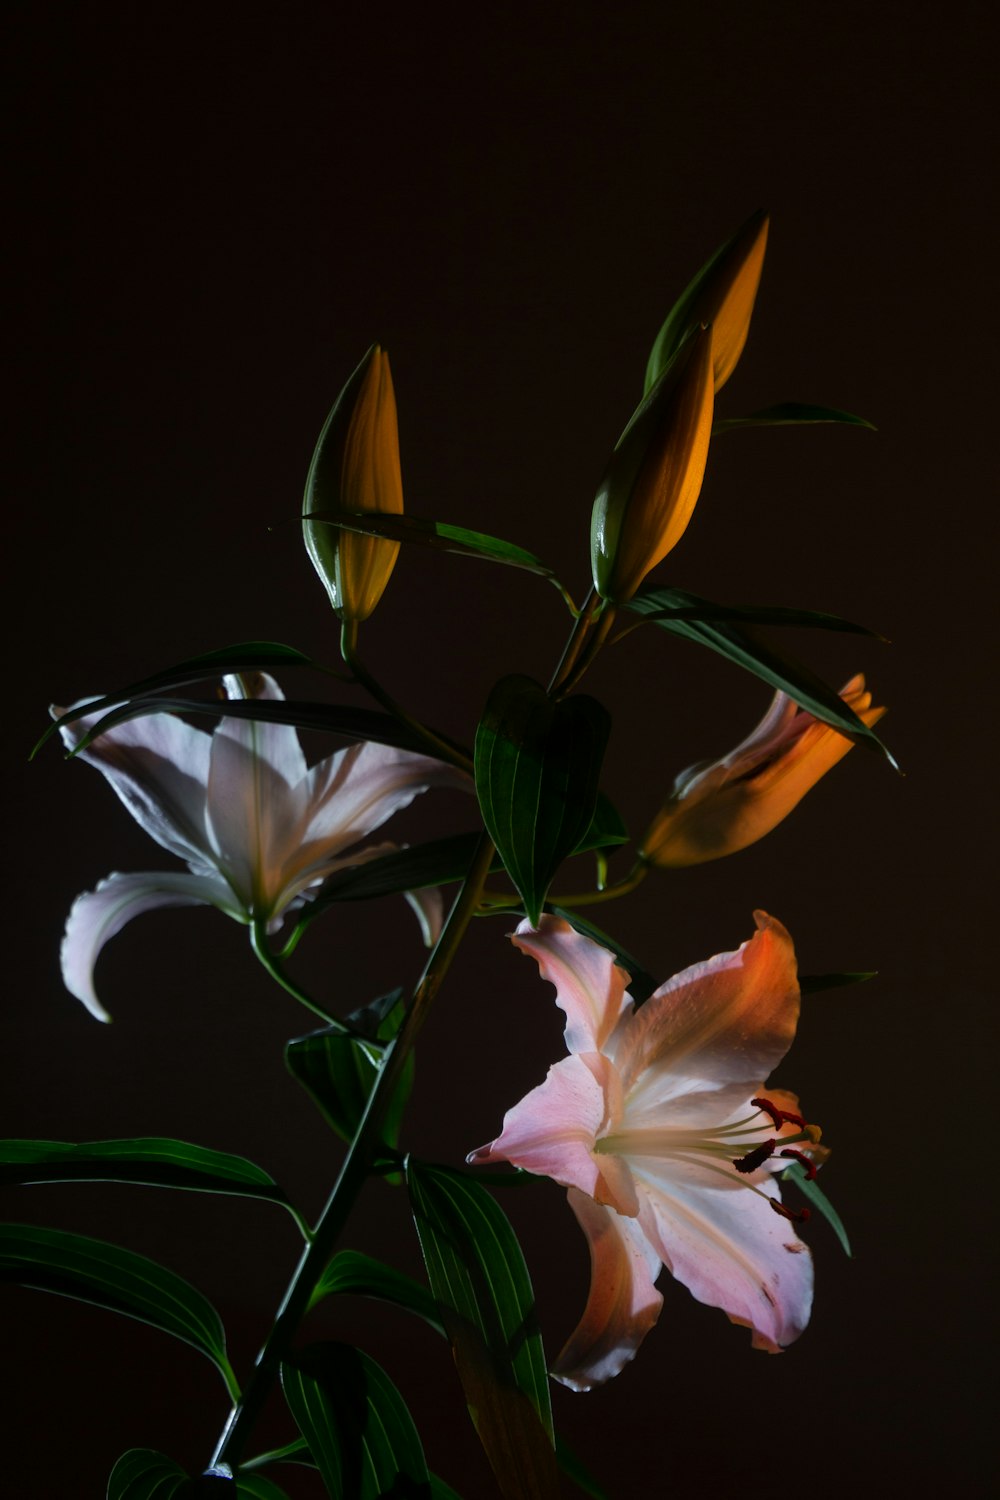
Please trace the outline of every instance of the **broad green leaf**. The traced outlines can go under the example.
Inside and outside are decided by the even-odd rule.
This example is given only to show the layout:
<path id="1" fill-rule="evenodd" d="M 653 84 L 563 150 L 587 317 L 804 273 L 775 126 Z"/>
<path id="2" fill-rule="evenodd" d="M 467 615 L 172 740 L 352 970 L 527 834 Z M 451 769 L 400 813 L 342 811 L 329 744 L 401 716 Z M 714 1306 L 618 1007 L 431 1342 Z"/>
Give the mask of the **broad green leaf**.
<path id="1" fill-rule="evenodd" d="M 190 1477 L 178 1464 L 159 1452 L 149 1449 L 133 1449 L 127 1451 L 116 1463 L 108 1482 L 107 1500 L 193 1500 L 232 1497 L 243 1495 L 259 1495 L 261 1500 L 288 1500 L 276 1486 L 267 1491 L 246 1491 L 230 1478 L 219 1474 L 209 1474 Z"/>
<path id="2" fill-rule="evenodd" d="M 848 1257 L 852 1256 L 849 1240 L 841 1218 L 818 1185 L 815 1180 L 809 1180 L 805 1169 L 799 1162 L 793 1162 L 791 1166 L 781 1174 L 781 1182 L 792 1181 L 813 1208 L 827 1220 L 836 1235 L 843 1250 Z"/>
<path id="3" fill-rule="evenodd" d="M 110 710 L 82 737 L 72 754 L 78 754 L 113 726 L 131 719 L 154 713 L 171 712 L 286 724 L 333 734 L 349 739 L 370 740 L 423 754 L 427 753 L 426 741 L 392 716 L 376 711 L 294 700 L 206 700 L 157 697 L 138 699 Z M 456 754 L 468 759 L 468 753 L 455 745 Z M 446 743 L 452 743 L 443 736 L 437 737 Z"/>
<path id="4" fill-rule="evenodd" d="M 342 1343 L 314 1344 L 281 1367 L 281 1379 L 286 1401 L 315 1461 L 330 1496 L 337 1500 L 416 1500 L 431 1497 L 430 1480 L 416 1428 L 398 1391 L 379 1365 L 363 1353 Z"/>
<path id="5" fill-rule="evenodd" d="M 402 542 L 407 542 L 515 566 L 552 579 L 554 573 L 532 553 L 520 547 L 492 536 L 447 523 L 425 519 L 408 514 L 391 514 L 383 512 L 364 512 L 328 507 L 304 514 L 303 519 L 359 533 Z"/>
<path id="6" fill-rule="evenodd" d="M 376 1028 L 371 1045 L 330 1028 L 323 1028 L 287 1043 L 285 1056 L 288 1069 L 308 1092 L 336 1133 L 347 1141 L 352 1141 L 363 1115 L 380 1067 L 382 1047 L 396 1032 L 403 1016 L 401 989 L 388 998 L 393 1003 Z M 396 1144 L 404 1110 L 411 1090 L 415 1063 L 412 1054 L 405 1063 L 402 1077 L 387 1111 L 383 1133 L 384 1143 L 391 1149 Z"/>
<path id="7" fill-rule="evenodd" d="M 871 636 L 881 640 L 886 639 L 869 628 L 830 613 L 779 606 L 729 605 L 719 604 L 678 589 L 662 588 L 637 597 L 644 599 L 655 593 L 658 606 L 642 611 L 646 620 L 726 621 L 760 625 L 817 628 L 841 632 Z"/>
<path id="8" fill-rule="evenodd" d="M 283 666 L 306 666 L 322 671 L 321 664 L 295 649 L 275 642 L 243 642 L 194 657 L 134 683 L 118 691 L 75 706 L 49 725 L 32 752 L 33 756 L 62 724 L 70 723 L 83 716 L 102 712 L 124 702 L 158 693 L 165 689 L 209 679 L 217 679 L 227 674 L 247 670 L 267 670 Z"/>
<path id="9" fill-rule="evenodd" d="M 172 1139 L 155 1137 L 78 1143 L 38 1140 L 0 1140 L 0 1183 L 33 1184 L 72 1181 L 114 1181 L 143 1185 L 157 1185 L 267 1199 L 288 1206 L 284 1193 L 267 1173 L 244 1158 Z"/>
<path id="10" fill-rule="evenodd" d="M 440 1334 L 445 1332 L 437 1302 L 427 1288 L 413 1278 L 365 1254 L 345 1249 L 333 1257 L 316 1286 L 311 1301 L 311 1307 L 330 1294 L 351 1294 L 368 1296 L 389 1302 L 421 1317 Z"/>
<path id="11" fill-rule="evenodd" d="M 708 647 L 785 693 L 820 719 L 857 742 L 880 751 L 896 769 L 896 762 L 876 734 L 857 717 L 840 696 L 809 669 L 764 644 L 731 621 L 679 618 L 669 613 L 669 607 L 679 591 L 666 591 L 668 611 L 665 615 L 659 589 L 636 596 L 627 606 L 632 611 L 650 618 L 664 630 Z"/>
<path id="12" fill-rule="evenodd" d="M 525 676 L 503 677 L 493 688 L 477 732 L 475 751 L 475 780 L 484 822 L 524 903 L 531 922 L 537 923 L 549 884 L 560 862 L 578 847 L 591 825 L 595 810 L 601 765 L 610 729 L 610 716 L 594 699 L 579 694 L 557 703 L 551 700 L 540 685 Z"/>
<path id="13" fill-rule="evenodd" d="M 577 931 L 590 938 L 615 955 L 616 962 L 631 975 L 627 989 L 638 1007 L 657 989 L 657 982 L 645 969 L 640 962 L 607 933 L 572 909 L 555 906 L 550 906 L 552 913 L 566 921 Z"/>
<path id="14" fill-rule="evenodd" d="M 231 1394 L 238 1393 L 234 1376 L 226 1355 L 224 1331 L 219 1316 L 207 1299 L 185 1280 L 150 1259 L 110 1243 L 64 1231 L 25 1225 L 0 1225 L 0 1281 L 38 1288 L 114 1310 L 158 1328 L 192 1345 L 211 1359 L 223 1375 Z"/>
<path id="15" fill-rule="evenodd" d="M 848 972 L 801 976 L 799 978 L 800 991 L 804 995 L 866 982 L 876 977 L 879 971 L 848 971 Z"/>
<path id="16" fill-rule="evenodd" d="M 742 418 L 717 419 L 713 427 L 713 435 L 726 431 L 749 427 L 824 424 L 842 424 L 859 426 L 873 431 L 877 430 L 872 423 L 861 417 L 842 410 L 816 405 L 788 402 L 776 404 Z"/>
<path id="17" fill-rule="evenodd" d="M 530 1280 L 520 1247 L 508 1220 L 485 1186 L 454 1172 L 409 1160 L 406 1172 L 412 1208 L 431 1287 L 438 1301 L 472 1417 L 503 1494 L 511 1500 L 541 1500 L 558 1492 L 547 1371 Z"/>

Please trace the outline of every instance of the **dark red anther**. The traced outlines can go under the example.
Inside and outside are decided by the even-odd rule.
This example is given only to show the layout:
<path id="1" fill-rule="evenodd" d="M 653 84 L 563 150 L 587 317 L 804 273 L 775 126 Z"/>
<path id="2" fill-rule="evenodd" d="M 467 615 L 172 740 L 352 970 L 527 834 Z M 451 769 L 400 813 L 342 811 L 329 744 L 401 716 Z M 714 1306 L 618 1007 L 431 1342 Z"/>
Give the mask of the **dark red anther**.
<path id="1" fill-rule="evenodd" d="M 769 1139 L 756 1147 L 739 1159 L 734 1160 L 733 1165 L 737 1171 L 748 1174 L 754 1171 L 764 1163 L 773 1153 L 776 1143 L 775 1139 Z"/>
<path id="2" fill-rule="evenodd" d="M 796 1222 L 807 1222 L 811 1216 L 810 1211 L 806 1206 L 799 1210 L 792 1210 L 776 1199 L 768 1199 L 772 1210 L 781 1216 Z"/>
<path id="3" fill-rule="evenodd" d="M 750 1100 L 750 1105 L 768 1113 L 776 1129 L 780 1129 L 784 1122 L 794 1123 L 799 1129 L 805 1129 L 807 1121 L 801 1116 L 793 1112 L 780 1109 L 771 1101 L 763 1097 L 757 1097 Z"/>
<path id="4" fill-rule="evenodd" d="M 793 1148 L 784 1148 L 779 1153 L 780 1156 L 795 1159 L 802 1165 L 806 1172 L 807 1180 L 814 1180 L 816 1176 L 816 1167 L 812 1160 L 802 1152 Z"/>

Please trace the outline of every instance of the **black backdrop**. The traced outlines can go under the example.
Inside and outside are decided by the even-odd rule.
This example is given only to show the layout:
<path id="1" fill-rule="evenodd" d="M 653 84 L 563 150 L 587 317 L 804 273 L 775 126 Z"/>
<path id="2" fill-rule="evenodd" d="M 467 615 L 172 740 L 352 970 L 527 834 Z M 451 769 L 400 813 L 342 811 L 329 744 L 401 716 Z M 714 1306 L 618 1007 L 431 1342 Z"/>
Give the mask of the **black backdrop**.
<path id="1" fill-rule="evenodd" d="M 991 810 L 985 774 L 997 727 L 986 657 L 995 548 L 985 395 L 993 297 L 985 4 L 885 6 L 582 4 L 352 9 L 338 5 L 15 5 L 14 367 L 19 467 L 6 507 L 16 546 L 8 584 L 8 972 L 3 1021 L 7 1134 L 75 1139 L 162 1132 L 250 1155 L 315 1210 L 338 1155 L 281 1064 L 281 1044 L 309 1022 L 255 967 L 241 929 L 207 909 L 143 917 L 106 950 L 99 981 L 115 1025 L 100 1028 L 60 987 L 58 939 L 71 898 L 110 870 L 167 866 L 94 773 L 48 752 L 25 764 L 47 702 L 104 690 L 200 650 L 258 636 L 333 656 L 332 620 L 293 523 L 310 450 L 330 400 L 373 337 L 393 358 L 408 509 L 506 535 L 543 554 L 578 591 L 584 585 L 589 504 L 606 456 L 635 399 L 648 346 L 670 301 L 697 265 L 757 205 L 772 210 L 772 243 L 748 351 L 721 404 L 732 415 L 787 398 L 839 404 L 869 416 L 879 433 L 837 428 L 733 435 L 717 445 L 696 517 L 664 578 L 710 597 L 810 605 L 866 620 L 895 641 L 892 648 L 842 637 L 796 642 L 834 680 L 867 670 L 906 778 L 857 750 L 774 836 L 734 859 L 646 887 L 613 915 L 614 931 L 660 975 L 745 939 L 754 905 L 776 912 L 793 931 L 805 970 L 878 967 L 874 984 L 810 999 L 783 1081 L 798 1090 L 836 1152 L 825 1180 L 855 1237 L 853 1262 L 815 1225 L 818 1288 L 813 1327 L 780 1361 L 751 1353 L 747 1335 L 668 1284 L 663 1316 L 635 1363 L 602 1393 L 555 1392 L 557 1422 L 620 1500 L 707 1482 L 755 1493 L 794 1481 L 818 1495 L 908 1493 L 921 1479 L 981 1494 L 993 1160 L 988 1148 Z M 5 1289 L 7 1494 L 96 1496 L 125 1446 L 157 1446 L 194 1467 L 206 1459 L 226 1406 L 208 1363 L 153 1331 L 42 1293 Z M 563 637 L 557 594 L 525 574 L 406 552 L 365 640 L 371 664 L 434 724 L 467 739 L 492 680 L 503 671 L 546 672 Z M 429 1024 L 410 1135 L 414 1150 L 448 1161 L 495 1134 L 503 1112 L 560 1052 L 551 999 L 492 923 L 476 929 Z M 295 1255 L 293 1231 L 264 1206 L 139 1188 L 9 1189 L 4 1213 L 125 1240 L 196 1280 L 223 1311 L 238 1363 L 251 1357 Z M 767 693 L 722 663 L 643 631 L 589 682 L 617 715 L 606 784 L 636 832 L 677 768 L 728 747 L 754 723 Z M 450 1363 L 432 1333 L 388 1312 L 361 1306 L 317 1314 L 319 1336 L 362 1338 L 412 1400 L 434 1465 L 468 1498 L 491 1492 Z M 421 954 L 402 902 L 331 915 L 300 956 L 303 978 L 345 1008 L 408 978 Z M 585 1246 L 555 1188 L 509 1204 L 524 1238 L 550 1350 L 570 1329 L 586 1285 Z M 418 1264 L 401 1196 L 379 1186 L 365 1196 L 353 1243 Z M 469 822 L 460 798 L 440 796 L 400 824 L 410 838 Z"/>

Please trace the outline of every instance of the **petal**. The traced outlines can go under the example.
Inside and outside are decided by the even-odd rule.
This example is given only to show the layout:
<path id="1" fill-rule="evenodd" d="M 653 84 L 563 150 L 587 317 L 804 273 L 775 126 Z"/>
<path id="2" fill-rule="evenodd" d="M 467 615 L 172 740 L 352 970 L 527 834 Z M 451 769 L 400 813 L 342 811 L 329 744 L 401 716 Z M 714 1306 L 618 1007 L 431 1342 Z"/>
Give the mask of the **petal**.
<path id="1" fill-rule="evenodd" d="M 752 1328 L 754 1347 L 777 1352 L 795 1340 L 807 1325 L 811 1308 L 813 1277 L 811 1254 L 788 1220 L 773 1211 L 768 1199 L 779 1199 L 777 1184 L 765 1177 L 753 1188 L 694 1168 L 686 1175 L 676 1170 L 676 1163 L 633 1162 L 642 1209 L 639 1219 L 649 1239 L 669 1270 L 699 1301 L 722 1309 L 733 1322 Z"/>
<path id="2" fill-rule="evenodd" d="M 397 811 L 409 805 L 414 797 L 432 787 L 455 787 L 471 791 L 473 783 L 467 773 L 434 758 L 372 742 L 364 742 L 341 751 L 320 762 L 308 774 L 309 823 L 304 835 L 307 849 L 317 844 L 328 850 L 343 850 L 364 838 Z"/>
<path id="3" fill-rule="evenodd" d="M 719 1085 L 767 1077 L 786 1052 L 794 1036 L 799 1010 L 799 993 L 793 944 L 783 925 L 761 912 L 756 912 L 757 933 L 734 953 L 725 953 L 683 971 L 662 985 L 626 1024 L 615 1055 L 626 1097 L 628 1117 L 689 1089 L 692 1078 Z"/>
<path id="4" fill-rule="evenodd" d="M 536 959 L 541 977 L 556 986 L 556 1003 L 567 1015 L 565 1039 L 570 1053 L 598 1052 L 605 1050 L 605 1044 L 624 1014 L 632 1011 L 632 1001 L 624 990 L 630 976 L 615 963 L 612 954 L 592 940 L 576 932 L 566 921 L 545 915 L 536 931 L 527 920 L 521 923 L 512 939 L 515 946 Z"/>
<path id="5" fill-rule="evenodd" d="M 110 1017 L 98 1000 L 93 985 L 93 971 L 96 960 L 106 942 L 136 915 L 156 908 L 197 904 L 215 904 L 237 916 L 222 880 L 185 873 L 157 873 L 115 874 L 100 882 L 93 892 L 84 893 L 76 899 L 69 913 L 60 953 L 63 979 L 69 991 L 85 1005 L 97 1019 L 107 1021 Z"/>
<path id="6" fill-rule="evenodd" d="M 570 1188 L 568 1200 L 588 1240 L 591 1259 L 591 1285 L 583 1317 L 553 1366 L 552 1376 L 573 1389 L 586 1390 L 615 1376 L 634 1355 L 641 1341 L 658 1318 L 663 1299 L 653 1284 L 662 1267 L 659 1255 L 650 1244 L 636 1218 L 625 1217 Z"/>
<path id="7" fill-rule="evenodd" d="M 443 902 L 440 890 L 434 886 L 404 893 L 420 925 L 424 945 L 429 948 L 433 947 L 440 935 L 443 923 Z"/>
<path id="8" fill-rule="evenodd" d="M 307 764 L 294 726 L 266 721 L 240 718 L 223 718 L 216 731 L 236 741 L 265 761 L 289 786 L 294 786 L 307 775 Z M 237 701 L 284 701 L 284 694 L 271 676 L 262 672 L 240 674 L 228 674 L 223 680 L 227 698 Z"/>
<path id="9" fill-rule="evenodd" d="M 638 1205 L 627 1164 L 612 1156 L 594 1155 L 595 1142 L 607 1123 L 609 1113 L 608 1092 L 614 1092 L 613 1065 L 599 1054 L 567 1057 L 550 1068 L 545 1082 L 530 1092 L 505 1115 L 502 1133 L 496 1141 L 471 1153 L 467 1159 L 474 1166 L 502 1159 L 538 1175 L 546 1175 L 566 1186 L 575 1187 L 598 1202 L 611 1204 L 627 1215 L 636 1213 Z"/>
<path id="10" fill-rule="evenodd" d="M 155 713 L 121 723 L 101 734 L 88 748 L 80 752 L 79 758 L 99 769 L 140 826 L 163 848 L 200 867 L 212 858 L 206 824 L 206 795 L 211 737 L 171 714 Z M 67 748 L 72 751 L 103 714 L 92 714 L 62 727 L 59 732 Z M 54 707 L 50 711 L 55 718 L 65 711 Z"/>

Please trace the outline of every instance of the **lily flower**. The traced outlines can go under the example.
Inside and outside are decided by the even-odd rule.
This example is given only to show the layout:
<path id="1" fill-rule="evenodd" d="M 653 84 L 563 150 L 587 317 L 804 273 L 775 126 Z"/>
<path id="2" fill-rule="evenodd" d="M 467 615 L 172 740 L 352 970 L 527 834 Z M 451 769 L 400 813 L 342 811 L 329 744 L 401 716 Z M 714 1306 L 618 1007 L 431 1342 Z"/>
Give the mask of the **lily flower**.
<path id="1" fill-rule="evenodd" d="M 742 743 L 718 762 L 697 764 L 678 775 L 669 797 L 645 835 L 640 857 L 661 868 L 695 865 L 735 852 L 755 843 L 782 821 L 805 795 L 852 747 L 854 742 L 795 703 L 784 693 L 778 690 L 763 720 Z M 857 674 L 841 689 L 841 698 L 869 728 L 887 711 L 873 706 L 863 675 Z"/>
<path id="2" fill-rule="evenodd" d="M 753 1330 L 753 1346 L 776 1353 L 798 1336 L 808 1322 L 812 1295 L 812 1257 L 790 1221 L 809 1216 L 783 1207 L 775 1174 L 797 1158 L 812 1176 L 822 1154 L 817 1127 L 805 1124 L 794 1095 L 764 1087 L 763 1079 L 780 1062 L 793 1039 L 800 1005 L 792 940 L 779 922 L 758 911 L 756 935 L 735 952 L 721 954 L 673 976 L 637 1010 L 626 989 L 629 978 L 605 949 L 554 917 L 544 916 L 537 930 L 524 921 L 512 941 L 535 960 L 567 1017 L 565 1036 L 569 1056 L 550 1068 L 546 1080 L 505 1115 L 501 1136 L 468 1156 L 473 1164 L 503 1160 L 562 1183 L 591 1248 L 592 1282 L 584 1317 L 552 1368 L 556 1379 L 579 1391 L 617 1375 L 657 1319 L 663 1299 L 653 1284 L 663 1265 L 699 1299 Z"/>
<path id="3" fill-rule="evenodd" d="M 186 862 L 187 872 L 113 873 L 73 903 L 61 948 L 62 975 L 67 988 L 100 1020 L 110 1019 L 94 992 L 93 969 L 103 945 L 137 914 L 161 907 L 210 904 L 239 921 L 277 931 L 285 915 L 314 898 L 326 877 L 339 868 L 364 862 L 394 850 L 392 843 L 356 847 L 389 817 L 431 786 L 468 786 L 468 776 L 435 759 L 367 741 L 339 751 L 309 769 L 293 726 L 224 716 L 210 735 L 169 713 L 156 713 L 113 726 L 79 754 L 102 773 L 134 818 L 157 843 Z M 223 681 L 228 698 L 284 698 L 271 676 L 256 674 L 250 679 L 229 675 Z M 434 890 L 409 894 L 429 943 L 440 927 L 440 893 Z M 62 740 L 72 751 L 99 716 L 91 715 L 61 727 Z"/>

